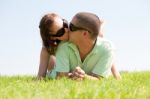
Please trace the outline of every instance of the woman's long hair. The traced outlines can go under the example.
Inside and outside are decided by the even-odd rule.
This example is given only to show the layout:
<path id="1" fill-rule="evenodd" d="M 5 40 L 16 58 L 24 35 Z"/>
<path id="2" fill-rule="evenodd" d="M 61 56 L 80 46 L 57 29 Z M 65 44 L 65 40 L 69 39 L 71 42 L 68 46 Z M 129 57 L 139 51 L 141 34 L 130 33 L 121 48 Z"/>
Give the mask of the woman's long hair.
<path id="1" fill-rule="evenodd" d="M 40 22 L 39 29 L 40 27 L 40 33 L 43 43 L 43 45 L 47 50 L 49 54 L 55 54 L 55 50 L 56 50 L 58 44 L 56 44 L 55 45 L 55 41 L 57 43 L 57 41 L 50 40 L 49 32 L 52 30 L 50 30 L 51 28 L 49 27 L 52 27 L 56 16 L 57 18 L 58 16 L 58 15 L 54 13 L 49 13 L 51 14 L 45 14 L 47 15 L 43 16 Z"/>

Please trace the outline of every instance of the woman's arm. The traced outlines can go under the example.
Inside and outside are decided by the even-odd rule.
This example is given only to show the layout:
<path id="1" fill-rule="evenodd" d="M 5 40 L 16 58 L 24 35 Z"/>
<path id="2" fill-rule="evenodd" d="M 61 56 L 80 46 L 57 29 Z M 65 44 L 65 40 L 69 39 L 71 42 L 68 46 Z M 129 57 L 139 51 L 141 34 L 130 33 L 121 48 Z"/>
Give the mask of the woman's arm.
<path id="1" fill-rule="evenodd" d="M 45 47 L 42 47 L 40 55 L 40 60 L 39 69 L 37 77 L 39 79 L 41 79 L 46 76 L 46 74 L 48 66 L 49 58 L 49 54 Z"/>

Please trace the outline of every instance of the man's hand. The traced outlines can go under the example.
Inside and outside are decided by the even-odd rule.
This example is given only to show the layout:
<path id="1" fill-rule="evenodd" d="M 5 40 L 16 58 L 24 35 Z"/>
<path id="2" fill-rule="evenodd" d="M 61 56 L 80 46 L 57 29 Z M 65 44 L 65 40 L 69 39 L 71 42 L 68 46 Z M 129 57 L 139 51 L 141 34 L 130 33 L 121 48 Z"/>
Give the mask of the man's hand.
<path id="1" fill-rule="evenodd" d="M 73 72 L 68 74 L 69 77 L 74 80 L 83 80 L 85 77 L 85 73 L 78 65 L 78 68 L 77 66 Z"/>

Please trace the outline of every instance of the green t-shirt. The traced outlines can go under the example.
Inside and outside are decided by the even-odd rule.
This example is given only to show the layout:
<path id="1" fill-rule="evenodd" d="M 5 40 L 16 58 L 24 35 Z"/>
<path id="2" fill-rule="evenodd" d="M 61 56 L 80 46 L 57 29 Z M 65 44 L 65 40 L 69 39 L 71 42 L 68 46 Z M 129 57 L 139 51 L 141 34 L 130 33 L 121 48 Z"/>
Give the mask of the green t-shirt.
<path id="1" fill-rule="evenodd" d="M 113 62 L 114 60 L 114 48 L 111 42 L 103 38 L 99 38 L 99 36 L 96 41 L 95 45 L 91 52 L 87 55 L 83 62 L 81 60 L 78 49 L 73 43 L 69 42 L 61 43 L 58 48 L 56 54 L 56 65 L 54 69 L 51 74 L 48 75 L 53 77 L 50 78 L 55 78 L 57 72 L 70 72 L 74 70 L 77 66 L 80 66 L 85 72 L 87 74 L 93 73 L 101 76 L 106 77 L 110 74 L 110 70 Z"/>

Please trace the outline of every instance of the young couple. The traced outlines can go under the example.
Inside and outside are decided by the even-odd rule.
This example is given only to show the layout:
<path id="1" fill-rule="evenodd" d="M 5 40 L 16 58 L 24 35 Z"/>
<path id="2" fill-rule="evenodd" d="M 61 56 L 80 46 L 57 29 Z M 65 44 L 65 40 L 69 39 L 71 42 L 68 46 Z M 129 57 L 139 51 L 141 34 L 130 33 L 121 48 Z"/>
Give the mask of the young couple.
<path id="1" fill-rule="evenodd" d="M 62 18 L 58 15 L 54 13 L 47 14 L 41 19 L 39 27 L 40 28 L 40 32 L 43 44 L 41 51 L 40 58 L 40 62 L 39 69 L 37 77 L 39 79 L 43 79 L 46 75 L 48 70 L 48 76 L 51 78 L 55 78 L 68 77 L 75 80 L 92 79 L 97 80 L 106 77 L 110 74 L 110 70 L 112 72 L 113 76 L 117 79 L 121 79 L 120 73 L 117 71 L 115 66 L 114 59 L 114 49 L 110 41 L 107 40 L 103 38 L 103 33 L 101 33 L 101 30 L 102 22 L 97 15 L 87 12 L 79 12 L 74 16 L 69 24 L 66 20 Z"/>

